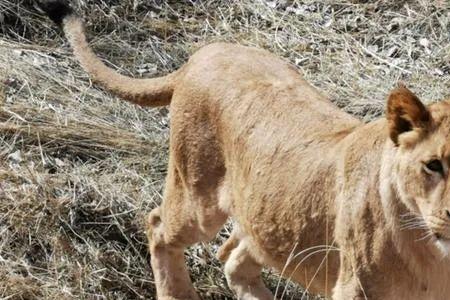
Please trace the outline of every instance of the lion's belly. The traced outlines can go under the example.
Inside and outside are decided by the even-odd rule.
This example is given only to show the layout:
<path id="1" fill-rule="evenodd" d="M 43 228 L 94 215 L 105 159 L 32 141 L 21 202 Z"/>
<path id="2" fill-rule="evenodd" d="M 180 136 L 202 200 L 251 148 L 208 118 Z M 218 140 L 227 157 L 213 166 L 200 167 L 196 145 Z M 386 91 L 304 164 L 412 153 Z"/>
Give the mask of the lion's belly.
<path id="1" fill-rule="evenodd" d="M 339 264 L 339 254 L 335 245 L 333 245 L 333 226 L 329 225 L 327 230 L 326 221 L 312 218 L 308 220 L 303 219 L 301 222 L 293 222 L 281 223 L 272 221 L 268 221 L 264 218 L 256 218 L 248 225 L 250 228 L 250 235 L 256 249 L 267 265 L 273 267 L 279 271 L 282 277 L 290 279 L 299 283 L 311 292 L 331 296 L 331 290 L 334 286 L 337 279 Z"/>
<path id="2" fill-rule="evenodd" d="M 317 176 L 304 184 L 295 186 L 288 183 L 278 182 L 276 191 L 271 193 L 267 186 L 263 190 L 264 183 L 254 179 L 251 190 L 244 190 L 245 199 L 241 199 L 234 205 L 235 209 L 234 216 L 237 220 L 246 234 L 250 236 L 255 250 L 264 261 L 266 265 L 273 267 L 279 271 L 283 277 L 292 279 L 314 293 L 331 296 L 331 290 L 334 286 L 336 281 L 339 267 L 339 253 L 334 242 L 334 227 L 335 217 L 333 184 L 329 177 Z M 271 180 L 272 184 L 281 178 Z"/>

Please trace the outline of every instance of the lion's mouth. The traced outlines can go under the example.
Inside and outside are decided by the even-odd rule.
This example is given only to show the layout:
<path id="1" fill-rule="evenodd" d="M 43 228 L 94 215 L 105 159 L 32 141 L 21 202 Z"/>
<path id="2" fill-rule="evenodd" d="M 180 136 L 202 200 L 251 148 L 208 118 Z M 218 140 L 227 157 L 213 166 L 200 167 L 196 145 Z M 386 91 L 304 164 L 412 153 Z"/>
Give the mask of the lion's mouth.
<path id="1" fill-rule="evenodd" d="M 450 238 L 440 233 L 434 233 L 434 242 L 438 249 L 442 252 L 444 256 L 449 256 L 450 254 Z"/>
<path id="2" fill-rule="evenodd" d="M 443 238 L 442 234 L 438 233 L 434 233 L 434 237 L 438 240 L 442 239 L 446 240 L 446 238 Z"/>
<path id="3" fill-rule="evenodd" d="M 435 242 L 436 245 L 443 254 L 444 256 L 448 256 L 450 253 L 450 240 L 448 239 L 437 239 Z"/>
<path id="4" fill-rule="evenodd" d="M 438 232 L 433 232 L 433 237 L 434 235 L 435 240 L 448 241 L 450 242 L 450 237 L 442 233 Z"/>

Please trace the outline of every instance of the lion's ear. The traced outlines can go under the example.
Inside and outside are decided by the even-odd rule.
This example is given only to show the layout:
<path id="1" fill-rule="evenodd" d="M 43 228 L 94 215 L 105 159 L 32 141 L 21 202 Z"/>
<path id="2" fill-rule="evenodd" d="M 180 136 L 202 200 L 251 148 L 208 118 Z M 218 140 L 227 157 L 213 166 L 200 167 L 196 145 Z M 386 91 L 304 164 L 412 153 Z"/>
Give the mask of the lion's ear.
<path id="1" fill-rule="evenodd" d="M 428 129 L 431 123 L 431 116 L 429 111 L 416 95 L 404 86 L 400 86 L 391 92 L 388 99 L 386 117 L 388 122 L 390 137 L 394 144 L 398 146 L 400 144 L 410 144 L 418 140 Z"/>

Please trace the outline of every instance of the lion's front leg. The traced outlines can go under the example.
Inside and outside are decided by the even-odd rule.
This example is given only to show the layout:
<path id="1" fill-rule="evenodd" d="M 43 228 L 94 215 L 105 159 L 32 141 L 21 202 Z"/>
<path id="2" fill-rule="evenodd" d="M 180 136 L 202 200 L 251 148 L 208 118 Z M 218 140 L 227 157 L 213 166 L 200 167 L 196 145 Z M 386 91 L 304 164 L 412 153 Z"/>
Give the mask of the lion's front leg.
<path id="1" fill-rule="evenodd" d="M 334 300 L 358 300 L 373 299 L 368 297 L 368 292 L 364 288 L 364 286 L 359 277 L 352 266 L 352 263 L 342 254 L 346 252 L 341 252 L 341 261 L 339 274 L 338 279 L 334 288 L 332 298 Z"/>
<path id="2" fill-rule="evenodd" d="M 359 278 L 352 278 L 350 283 L 341 283 L 338 281 L 333 291 L 333 294 L 332 299 L 335 300 L 362 300 L 369 299 L 365 293 L 361 288 L 359 285 L 355 285 L 354 282 L 359 280 L 357 279 Z"/>

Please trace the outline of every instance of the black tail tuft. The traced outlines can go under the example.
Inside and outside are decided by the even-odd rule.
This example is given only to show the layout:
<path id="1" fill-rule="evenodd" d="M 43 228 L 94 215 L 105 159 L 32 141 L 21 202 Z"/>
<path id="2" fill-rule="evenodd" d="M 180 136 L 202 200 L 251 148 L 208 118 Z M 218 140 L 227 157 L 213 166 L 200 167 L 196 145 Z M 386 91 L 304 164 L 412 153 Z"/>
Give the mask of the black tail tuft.
<path id="1" fill-rule="evenodd" d="M 39 6 L 46 14 L 47 14 L 50 19 L 56 23 L 56 24 L 61 25 L 64 18 L 74 13 L 73 9 L 70 6 L 66 0 L 40 0 L 39 2 L 38 0 Z"/>

